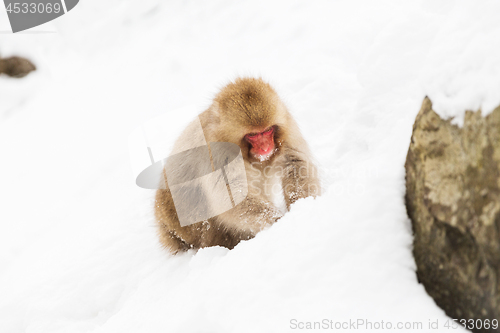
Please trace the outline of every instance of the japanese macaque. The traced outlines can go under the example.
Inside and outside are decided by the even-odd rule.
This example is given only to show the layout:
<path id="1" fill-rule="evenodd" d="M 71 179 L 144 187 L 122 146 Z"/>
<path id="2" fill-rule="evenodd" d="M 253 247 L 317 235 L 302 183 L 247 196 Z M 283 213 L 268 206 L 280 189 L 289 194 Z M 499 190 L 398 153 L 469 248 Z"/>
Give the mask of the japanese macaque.
<path id="1" fill-rule="evenodd" d="M 312 162 L 311 155 L 295 121 L 273 88 L 261 79 L 249 78 L 240 78 L 225 86 L 215 97 L 211 106 L 198 116 L 207 143 L 222 142 L 234 143 L 240 148 L 247 177 L 248 193 L 242 201 L 229 210 L 200 222 L 181 227 L 167 179 L 166 188 L 156 191 L 155 213 L 161 243 L 173 253 L 186 250 L 219 245 L 232 249 L 241 241 L 253 238 L 258 232 L 274 223 L 290 209 L 290 205 L 301 198 L 320 195 L 321 190 L 316 167 Z M 180 136 L 174 148 L 180 150 L 196 137 L 191 124 Z M 211 189 L 205 189 L 209 195 Z"/>

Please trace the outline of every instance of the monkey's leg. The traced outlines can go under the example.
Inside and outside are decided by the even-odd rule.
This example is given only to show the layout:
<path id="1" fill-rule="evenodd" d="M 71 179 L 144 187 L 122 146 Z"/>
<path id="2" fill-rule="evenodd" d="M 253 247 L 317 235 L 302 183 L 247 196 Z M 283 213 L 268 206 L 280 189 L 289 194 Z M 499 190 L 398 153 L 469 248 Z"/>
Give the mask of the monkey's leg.
<path id="1" fill-rule="evenodd" d="M 173 233 L 173 231 L 165 229 L 165 226 L 160 225 L 158 231 L 159 236 L 161 244 L 166 248 L 172 253 L 175 254 L 179 252 L 183 252 L 189 250 L 192 246 L 181 239 Z"/>
<path id="2" fill-rule="evenodd" d="M 216 217 L 190 225 L 182 227 L 179 222 L 171 194 L 169 190 L 158 190 L 156 196 L 155 213 L 156 221 L 158 225 L 158 231 L 161 244 L 167 248 L 173 253 L 206 247 L 215 246 L 223 246 L 231 249 L 239 242 L 239 238 L 234 236 L 236 234 L 221 224 Z"/>
<path id="3" fill-rule="evenodd" d="M 181 227 L 178 218 L 170 191 L 168 190 L 158 190 L 156 194 L 155 207 L 155 216 L 158 227 L 158 231 L 162 245 L 169 249 L 172 253 L 176 253 L 180 251 L 185 251 L 191 248 L 198 248 L 200 242 L 202 230 L 199 229 L 192 226 Z"/>

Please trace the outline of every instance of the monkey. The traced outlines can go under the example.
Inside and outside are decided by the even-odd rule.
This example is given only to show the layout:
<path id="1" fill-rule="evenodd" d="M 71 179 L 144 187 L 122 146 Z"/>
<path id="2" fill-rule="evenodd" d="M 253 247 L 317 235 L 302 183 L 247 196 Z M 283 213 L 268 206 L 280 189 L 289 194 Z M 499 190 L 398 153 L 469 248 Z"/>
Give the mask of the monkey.
<path id="1" fill-rule="evenodd" d="M 247 196 L 238 204 L 221 214 L 187 226 L 180 225 L 169 184 L 170 180 L 164 174 L 166 187 L 157 190 L 155 200 L 155 218 L 157 223 L 160 243 L 173 254 L 189 250 L 213 246 L 221 246 L 232 249 L 241 241 L 253 238 L 258 232 L 271 225 L 283 216 L 298 199 L 321 195 L 321 187 L 317 169 L 313 162 L 308 146 L 301 134 L 297 124 L 276 92 L 269 84 L 260 78 L 238 78 L 222 88 L 206 111 L 202 112 L 198 117 L 203 131 L 206 143 L 229 142 L 239 147 L 244 164 L 248 187 Z M 199 140 L 193 132 L 193 123 L 185 129 L 174 145 L 174 150 L 182 150 L 189 146 L 191 140 Z M 197 189 L 211 196 L 210 189 Z"/>

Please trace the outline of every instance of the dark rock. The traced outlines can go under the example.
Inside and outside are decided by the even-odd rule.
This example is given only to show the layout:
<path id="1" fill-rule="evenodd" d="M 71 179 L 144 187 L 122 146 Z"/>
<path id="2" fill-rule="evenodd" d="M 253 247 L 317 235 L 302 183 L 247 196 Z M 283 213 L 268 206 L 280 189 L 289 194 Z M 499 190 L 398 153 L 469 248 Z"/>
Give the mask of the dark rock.
<path id="1" fill-rule="evenodd" d="M 406 207 L 413 226 L 414 238 L 414 247 L 413 251 L 417 266 L 417 276 L 435 302 L 452 318 L 482 320 L 499 320 L 500 316 L 500 113 L 500 106 L 486 117 L 482 117 L 481 112 L 466 111 L 463 129 L 451 124 L 449 120 L 443 120 L 433 111 L 431 101 L 426 98 L 416 119 L 406 162 Z M 500 329 L 483 329 L 474 328 L 473 332 L 500 332 Z"/>
<path id="2" fill-rule="evenodd" d="M 0 59 L 0 74 L 5 74 L 12 77 L 19 78 L 24 77 L 32 71 L 36 70 L 35 65 L 28 60 L 20 57 L 16 56 L 12 57 Z"/>

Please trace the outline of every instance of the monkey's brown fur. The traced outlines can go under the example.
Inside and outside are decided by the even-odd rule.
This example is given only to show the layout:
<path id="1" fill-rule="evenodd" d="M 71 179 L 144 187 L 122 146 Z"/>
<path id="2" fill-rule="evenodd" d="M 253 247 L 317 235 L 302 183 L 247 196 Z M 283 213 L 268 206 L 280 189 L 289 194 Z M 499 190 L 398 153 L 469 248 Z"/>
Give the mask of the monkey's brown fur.
<path id="1" fill-rule="evenodd" d="M 308 148 L 295 122 L 273 88 L 261 79 L 247 78 L 240 78 L 224 87 L 215 98 L 212 105 L 199 116 L 206 142 L 230 142 L 239 145 L 244 159 L 248 185 L 248 194 L 245 200 L 227 212 L 199 223 L 181 227 L 177 215 L 169 188 L 161 189 L 156 192 L 155 213 L 161 243 L 173 253 L 186 250 L 218 245 L 232 249 L 242 240 L 250 239 L 267 226 L 272 224 L 285 213 L 274 205 L 270 194 L 262 189 L 269 188 L 270 177 L 264 176 L 263 170 L 280 170 L 280 180 L 287 211 L 293 202 L 299 199 L 320 194 L 320 186 L 316 168 L 312 162 Z M 275 127 L 274 140 L 276 148 L 272 157 L 265 161 L 259 161 L 249 153 L 250 147 L 243 137 L 247 134 L 261 131 L 271 126 Z M 185 131 L 177 142 L 183 142 L 191 137 L 189 131 Z"/>

